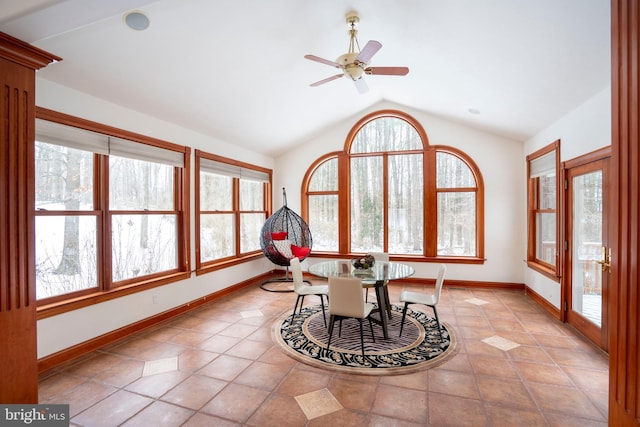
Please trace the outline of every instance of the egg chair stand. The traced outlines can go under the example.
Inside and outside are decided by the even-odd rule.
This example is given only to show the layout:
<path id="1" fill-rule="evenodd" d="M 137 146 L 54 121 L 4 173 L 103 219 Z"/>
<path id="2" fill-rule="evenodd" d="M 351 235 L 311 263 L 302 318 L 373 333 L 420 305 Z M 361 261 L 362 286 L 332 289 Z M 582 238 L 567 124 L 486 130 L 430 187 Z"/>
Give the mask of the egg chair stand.
<path id="1" fill-rule="evenodd" d="M 276 265 L 286 267 L 285 277 L 269 279 L 261 283 L 260 287 L 264 290 L 272 292 L 293 292 L 293 289 L 279 289 L 266 287 L 270 283 L 294 282 L 289 273 L 290 260 L 295 257 L 302 261 L 309 255 L 312 247 L 312 237 L 307 223 L 296 213 L 287 207 L 286 192 L 283 187 L 283 206 L 268 218 L 262 228 L 260 236 L 260 244 L 266 258 Z"/>

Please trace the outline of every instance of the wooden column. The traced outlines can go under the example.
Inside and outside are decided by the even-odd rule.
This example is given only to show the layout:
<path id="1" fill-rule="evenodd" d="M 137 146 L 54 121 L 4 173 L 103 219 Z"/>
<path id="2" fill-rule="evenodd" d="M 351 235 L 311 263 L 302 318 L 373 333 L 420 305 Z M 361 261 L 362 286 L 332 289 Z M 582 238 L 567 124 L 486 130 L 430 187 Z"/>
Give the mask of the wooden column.
<path id="1" fill-rule="evenodd" d="M 19 403 L 38 403 L 38 390 L 34 245 L 34 219 L 33 215 L 34 193 L 35 81 L 35 71 L 60 58 L 56 57 L 0 32 L 0 80 L 3 84 L 0 105 L 0 332 L 0 402 L 4 404 Z"/>
<path id="2" fill-rule="evenodd" d="M 640 403 L 638 362 L 640 357 L 640 335 L 639 322 L 640 294 L 638 290 L 638 261 L 640 254 L 640 121 L 638 104 L 640 100 L 640 49 L 638 43 L 640 36 L 640 3 L 636 0 L 611 0 L 612 36 L 612 140 L 614 171 L 613 182 L 615 187 L 613 205 L 617 211 L 611 213 L 615 229 L 612 243 L 613 253 L 609 302 L 609 337 L 610 365 L 609 426 L 630 426 L 640 424 Z"/>

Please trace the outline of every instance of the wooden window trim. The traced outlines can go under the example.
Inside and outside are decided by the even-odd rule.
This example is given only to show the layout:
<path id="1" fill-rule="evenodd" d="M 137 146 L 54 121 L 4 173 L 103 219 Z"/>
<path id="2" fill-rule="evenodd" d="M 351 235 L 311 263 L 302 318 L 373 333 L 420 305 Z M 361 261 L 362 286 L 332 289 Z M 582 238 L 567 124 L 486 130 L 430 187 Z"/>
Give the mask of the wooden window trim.
<path id="1" fill-rule="evenodd" d="M 437 232 L 437 209 L 425 209 L 424 214 L 424 255 L 393 255 L 393 260 L 412 262 L 439 262 L 473 264 L 485 264 L 484 254 L 484 181 L 477 164 L 465 153 L 457 148 L 446 146 L 431 146 L 425 130 L 417 120 L 408 114 L 397 110 L 380 110 L 369 114 L 358 120 L 348 133 L 342 151 L 329 152 L 315 160 L 307 170 L 301 184 L 301 212 L 304 219 L 309 221 L 309 196 L 325 194 L 338 194 L 339 222 L 338 252 L 312 251 L 311 257 L 340 258 L 356 255 L 350 252 L 350 196 L 349 192 L 350 158 L 358 157 L 382 156 L 385 160 L 389 156 L 407 154 L 423 154 L 423 174 L 425 194 L 424 199 L 424 206 L 436 206 L 437 192 L 476 192 L 476 256 L 470 257 L 446 256 L 437 256 L 437 245 L 434 237 Z M 391 117 L 404 120 L 415 129 L 423 143 L 423 150 L 357 153 L 350 154 L 350 149 L 356 136 L 362 127 L 374 120 L 385 117 Z M 435 173 L 431 174 L 427 171 L 435 170 L 436 160 L 436 152 L 445 152 L 457 157 L 469 167 L 476 181 L 476 188 L 437 189 Z M 333 159 L 338 159 L 338 191 L 317 192 L 308 190 L 313 175 L 322 164 Z M 385 232 L 384 241 L 386 248 L 388 236 Z M 385 199 L 385 212 L 387 208 Z"/>
<path id="2" fill-rule="evenodd" d="M 174 269 L 120 282 L 114 287 L 111 278 L 111 259 L 110 242 L 105 241 L 104 236 L 110 235 L 110 218 L 113 213 L 108 210 L 108 156 L 95 154 L 94 175 L 94 211 L 84 211 L 78 215 L 97 215 L 97 238 L 98 252 L 97 287 L 38 300 L 37 319 L 45 318 L 139 292 L 185 279 L 190 276 L 190 208 L 189 185 L 191 148 L 91 121 L 40 107 L 36 107 L 36 118 L 91 131 L 181 153 L 184 158 L 184 168 L 174 168 L 174 210 L 170 212 L 177 214 L 176 234 L 178 266 Z M 32 215 L 35 219 L 36 213 L 32 206 Z M 52 214 L 54 212 L 40 213 L 38 215 Z M 31 162 L 36 162 L 32 157 Z"/>
<path id="3" fill-rule="evenodd" d="M 271 196 L 272 180 L 272 170 L 244 162 L 209 153 L 201 150 L 195 149 L 195 177 L 194 181 L 195 205 L 195 231 L 196 253 L 196 267 L 195 271 L 196 275 L 201 275 L 263 257 L 263 253 L 261 249 L 244 253 L 240 253 L 240 214 L 249 212 L 253 213 L 264 212 L 266 219 L 272 214 L 272 200 Z M 232 181 L 232 210 L 218 213 L 226 213 L 234 215 L 235 223 L 235 231 L 234 235 L 235 243 L 235 254 L 228 257 L 202 262 L 200 244 L 201 240 L 200 231 L 200 217 L 201 213 L 200 206 L 200 159 L 206 159 L 231 165 L 266 173 L 269 177 L 269 182 L 264 184 L 263 193 L 264 211 L 240 211 L 239 186 L 239 179 L 235 177 Z"/>
<path id="4" fill-rule="evenodd" d="M 560 283 L 561 275 L 561 264 L 562 252 L 560 247 L 561 243 L 561 237 L 560 233 L 561 223 L 561 184 L 564 180 L 561 172 L 560 163 L 560 139 L 530 154 L 526 157 L 527 167 L 527 216 L 528 222 L 527 226 L 528 230 L 527 237 L 527 266 L 548 278 Z M 536 214 L 544 211 L 540 209 L 534 209 L 537 205 L 537 187 L 530 176 L 531 174 L 531 161 L 541 157 L 551 152 L 555 152 L 556 173 L 556 209 L 548 212 L 555 212 L 556 218 L 556 264 L 554 265 L 537 259 L 536 234 Z"/>
<path id="5" fill-rule="evenodd" d="M 435 168 L 435 157 L 438 152 L 445 153 L 455 156 L 467 165 L 473 175 L 476 185 L 475 187 L 437 188 L 435 181 L 437 177 L 433 177 L 435 189 L 434 193 L 436 199 L 439 192 L 475 192 L 476 196 L 476 257 L 460 257 L 464 259 L 470 258 L 485 261 L 485 249 L 484 245 L 485 241 L 484 226 L 484 182 L 483 177 L 477 164 L 473 159 L 461 150 L 453 147 L 440 145 L 438 146 L 433 146 L 433 152 L 434 170 Z M 458 259 L 458 257 L 450 257 L 442 256 L 437 259 L 448 258 L 450 263 L 452 259 Z M 433 203 L 437 202 L 434 198 Z"/>

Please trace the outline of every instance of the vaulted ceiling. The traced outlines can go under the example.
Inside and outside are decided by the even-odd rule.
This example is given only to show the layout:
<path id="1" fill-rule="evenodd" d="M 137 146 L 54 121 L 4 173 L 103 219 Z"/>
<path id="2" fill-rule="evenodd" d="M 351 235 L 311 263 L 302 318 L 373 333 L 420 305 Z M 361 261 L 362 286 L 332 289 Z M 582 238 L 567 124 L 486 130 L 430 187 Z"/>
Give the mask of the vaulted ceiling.
<path id="1" fill-rule="evenodd" d="M 0 30 L 64 58 L 37 73 L 39 77 L 273 157 L 292 146 L 298 145 L 381 101 L 389 101 L 523 142 L 610 84 L 610 0 L 334 0 L 330 1 L 266 0 L 3 0 L 0 10 Z M 408 66 L 408 76 L 364 76 L 370 91 L 361 95 L 346 77 L 314 88 L 308 85 L 335 74 L 340 70 L 303 58 L 306 53 L 333 60 L 348 51 L 348 28 L 344 16 L 353 10 L 359 14 L 358 37 L 361 48 L 371 39 L 382 43 L 370 66 Z M 124 15 L 134 9 L 142 12 L 151 20 L 148 29 L 136 32 L 125 25 Z"/>

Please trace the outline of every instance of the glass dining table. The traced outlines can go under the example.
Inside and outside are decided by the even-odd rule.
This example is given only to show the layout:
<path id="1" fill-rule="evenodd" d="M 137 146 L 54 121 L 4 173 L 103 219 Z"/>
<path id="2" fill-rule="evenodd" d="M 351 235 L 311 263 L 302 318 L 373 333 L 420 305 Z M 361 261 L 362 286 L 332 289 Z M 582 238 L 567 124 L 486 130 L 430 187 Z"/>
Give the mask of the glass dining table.
<path id="1" fill-rule="evenodd" d="M 388 293 L 386 286 L 388 281 L 401 279 L 409 277 L 414 274 L 414 269 L 408 265 L 396 262 L 376 261 L 372 268 L 360 270 L 353 267 L 350 260 L 331 260 L 317 263 L 309 266 L 309 273 L 316 276 L 327 278 L 333 276 L 351 277 L 360 278 L 362 281 L 363 288 L 374 288 L 378 305 L 379 319 L 371 318 L 374 322 L 379 323 L 382 327 L 384 338 L 388 339 L 387 322 L 387 315 L 391 319 L 391 305 L 388 299 Z M 388 313 L 385 317 L 385 311 Z"/>

